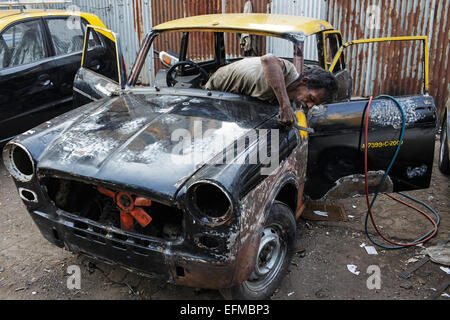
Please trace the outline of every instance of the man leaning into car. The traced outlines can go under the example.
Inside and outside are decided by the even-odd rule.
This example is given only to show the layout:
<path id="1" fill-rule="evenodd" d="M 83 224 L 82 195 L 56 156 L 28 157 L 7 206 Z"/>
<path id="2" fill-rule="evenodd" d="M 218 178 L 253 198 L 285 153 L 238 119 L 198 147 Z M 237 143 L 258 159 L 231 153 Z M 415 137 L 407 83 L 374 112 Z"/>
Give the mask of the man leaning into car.
<path id="1" fill-rule="evenodd" d="M 309 109 L 326 101 L 330 101 L 337 90 L 337 81 L 331 73 L 321 68 L 311 68 L 298 75 L 295 67 L 291 62 L 279 58 L 272 54 L 268 54 L 260 57 L 245 58 L 241 60 L 230 64 L 221 68 L 214 73 L 206 85 L 206 89 L 233 93 L 251 96 L 270 103 L 274 103 L 278 102 L 280 107 L 280 121 L 289 126 L 296 122 L 296 118 L 294 110 L 291 106 L 292 101 L 296 108 L 304 107 Z"/>

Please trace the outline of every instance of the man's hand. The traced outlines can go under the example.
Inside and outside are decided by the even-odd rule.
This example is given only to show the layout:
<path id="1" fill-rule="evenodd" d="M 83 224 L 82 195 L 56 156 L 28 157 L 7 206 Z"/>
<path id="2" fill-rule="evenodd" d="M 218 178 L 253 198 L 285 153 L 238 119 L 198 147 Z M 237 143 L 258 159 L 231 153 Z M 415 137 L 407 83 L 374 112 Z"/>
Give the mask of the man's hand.
<path id="1" fill-rule="evenodd" d="M 283 106 L 285 107 L 280 107 L 280 111 L 279 118 L 280 122 L 290 127 L 291 126 L 295 123 L 297 122 L 296 116 L 293 110 L 290 106 Z"/>

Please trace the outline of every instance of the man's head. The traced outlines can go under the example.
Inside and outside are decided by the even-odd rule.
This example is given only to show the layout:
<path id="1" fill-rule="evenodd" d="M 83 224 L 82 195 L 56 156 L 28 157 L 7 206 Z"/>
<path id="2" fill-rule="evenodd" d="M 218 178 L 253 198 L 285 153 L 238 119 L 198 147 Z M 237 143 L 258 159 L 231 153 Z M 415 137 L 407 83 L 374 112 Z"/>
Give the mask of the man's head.
<path id="1" fill-rule="evenodd" d="M 303 106 L 309 109 L 316 105 L 326 102 L 331 101 L 337 91 L 338 87 L 337 81 L 331 73 L 321 68 L 311 68 L 306 70 L 287 88 L 289 97 L 292 100 L 299 106 Z"/>

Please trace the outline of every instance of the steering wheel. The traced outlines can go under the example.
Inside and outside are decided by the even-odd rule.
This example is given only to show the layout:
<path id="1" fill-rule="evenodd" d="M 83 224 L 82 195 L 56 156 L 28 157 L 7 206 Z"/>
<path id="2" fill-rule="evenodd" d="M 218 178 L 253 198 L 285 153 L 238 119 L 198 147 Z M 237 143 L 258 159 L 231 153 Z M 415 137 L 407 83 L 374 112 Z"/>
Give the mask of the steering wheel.
<path id="1" fill-rule="evenodd" d="M 168 87 L 174 86 L 178 82 L 172 75 L 177 68 L 181 66 L 187 65 L 192 67 L 198 70 L 198 71 L 199 76 L 200 74 L 205 84 L 209 79 L 209 75 L 204 68 L 203 68 L 197 64 L 191 61 L 180 61 L 169 68 L 166 75 L 166 82 Z"/>

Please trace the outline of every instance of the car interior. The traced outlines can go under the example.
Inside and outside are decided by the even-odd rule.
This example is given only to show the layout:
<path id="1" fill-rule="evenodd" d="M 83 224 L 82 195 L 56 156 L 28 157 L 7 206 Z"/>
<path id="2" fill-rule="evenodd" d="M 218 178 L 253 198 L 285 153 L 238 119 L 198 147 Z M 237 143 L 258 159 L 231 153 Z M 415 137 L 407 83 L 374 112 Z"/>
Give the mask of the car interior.
<path id="1" fill-rule="evenodd" d="M 1 64 L 3 68 L 22 65 L 43 59 L 45 56 L 45 51 L 42 36 L 39 30 L 34 28 L 29 28 L 22 33 L 21 30 L 14 30 L 13 34 L 2 35 L 0 38 L 0 54 Z M 8 47 L 8 41 L 12 45 Z"/>
<path id="2" fill-rule="evenodd" d="M 45 54 L 43 43 L 41 35 L 38 30 L 34 29 L 28 29 L 23 35 L 22 39 L 20 43 L 14 50 L 11 57 L 11 66 L 16 66 L 37 61 L 44 58 Z"/>

